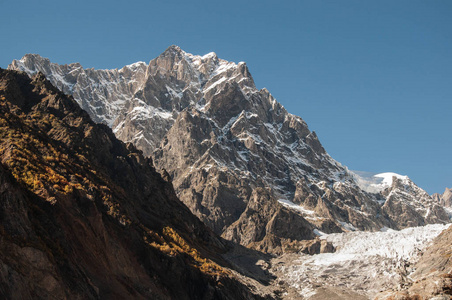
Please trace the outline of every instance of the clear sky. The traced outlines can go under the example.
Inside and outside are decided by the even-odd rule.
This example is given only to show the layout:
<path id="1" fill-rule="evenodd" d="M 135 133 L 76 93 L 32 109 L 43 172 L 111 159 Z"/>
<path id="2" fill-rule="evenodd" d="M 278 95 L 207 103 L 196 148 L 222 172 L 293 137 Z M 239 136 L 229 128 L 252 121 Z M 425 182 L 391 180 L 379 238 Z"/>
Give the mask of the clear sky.
<path id="1" fill-rule="evenodd" d="M 0 67 L 5 68 L 14 59 L 18 59 L 27 53 L 37 53 L 59 64 L 79 62 L 85 67 L 105 68 L 118 68 L 137 61 L 150 61 L 174 43 L 187 52 L 201 55 L 214 51 L 221 58 L 235 62 L 246 61 L 258 88 L 266 87 L 288 111 L 305 119 L 311 130 L 316 131 L 322 143 L 331 156 L 351 169 L 373 172 L 391 171 L 409 176 L 420 186 L 430 193 L 443 192 L 445 187 L 452 187 L 452 119 L 449 115 L 452 111 L 452 0 L 427 0 L 329 1 L 315 0 L 271 1 L 259 0 L 235 1 L 144 1 L 86 0 L 72 1 L 0 0 L 1 26 Z"/>

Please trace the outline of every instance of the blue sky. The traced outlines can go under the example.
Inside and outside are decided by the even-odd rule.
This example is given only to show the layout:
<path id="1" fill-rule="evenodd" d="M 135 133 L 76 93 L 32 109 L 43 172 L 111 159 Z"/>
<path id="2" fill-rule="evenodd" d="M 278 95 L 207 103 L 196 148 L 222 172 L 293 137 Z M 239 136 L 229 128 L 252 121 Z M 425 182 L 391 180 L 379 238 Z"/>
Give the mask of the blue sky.
<path id="1" fill-rule="evenodd" d="M 2 43 L 0 47 L 0 67 L 5 68 L 14 59 L 18 59 L 27 53 L 37 53 L 59 64 L 79 62 L 85 67 L 104 68 L 118 68 L 137 61 L 150 61 L 172 44 L 178 45 L 187 52 L 201 55 L 214 51 L 221 58 L 236 62 L 246 61 L 258 88 L 266 87 L 288 111 L 305 119 L 311 129 L 316 131 L 322 143 L 331 156 L 351 169 L 375 172 L 391 171 L 410 176 L 415 182 L 430 193 L 443 192 L 445 187 L 452 187 L 452 120 L 449 115 L 452 111 L 452 1 L 427 0 L 333 1 L 216 1 L 66 1 L 12 1 L 0 0 Z"/>

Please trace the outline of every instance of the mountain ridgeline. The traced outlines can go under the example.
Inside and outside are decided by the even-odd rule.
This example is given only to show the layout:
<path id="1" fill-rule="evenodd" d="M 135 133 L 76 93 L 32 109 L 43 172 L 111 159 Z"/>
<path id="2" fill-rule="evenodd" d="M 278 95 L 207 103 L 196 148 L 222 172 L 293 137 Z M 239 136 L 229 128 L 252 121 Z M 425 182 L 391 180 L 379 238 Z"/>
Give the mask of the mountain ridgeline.
<path id="1" fill-rule="evenodd" d="M 177 197 L 170 181 L 155 170 L 152 160 L 143 156 L 132 144 L 125 144 L 117 139 L 108 126 L 94 123 L 86 112 L 80 108 L 73 98 L 62 93 L 46 80 L 42 73 L 37 73 L 31 80 L 25 73 L 0 69 L 0 298 L 9 299 L 261 299 L 236 279 L 229 263 L 222 256 L 232 246 L 208 229 Z"/>
<path id="2" fill-rule="evenodd" d="M 384 185 L 380 184 L 377 189 L 369 188 L 376 179 L 364 178 L 352 172 L 329 156 L 317 138 L 302 119 L 287 112 L 266 89 L 258 90 L 245 63 L 233 63 L 218 58 L 214 53 L 198 56 L 187 53 L 176 46 L 172 46 L 148 64 L 140 62 L 113 70 L 84 69 L 80 64 L 59 65 L 37 55 L 26 55 L 20 60 L 14 60 L 8 69 L 23 71 L 31 75 L 42 72 L 51 83 L 67 94 L 71 94 L 77 102 L 95 121 L 109 126 L 120 140 L 134 144 L 146 157 L 151 156 L 157 169 L 165 169 L 179 197 L 189 209 L 215 232 L 225 238 L 255 249 L 276 253 L 281 253 L 298 241 L 315 238 L 314 232 L 340 232 L 344 230 L 378 230 L 383 227 L 398 229 L 428 224 L 449 222 L 447 208 L 451 205 L 429 195 L 406 177 L 392 176 Z"/>

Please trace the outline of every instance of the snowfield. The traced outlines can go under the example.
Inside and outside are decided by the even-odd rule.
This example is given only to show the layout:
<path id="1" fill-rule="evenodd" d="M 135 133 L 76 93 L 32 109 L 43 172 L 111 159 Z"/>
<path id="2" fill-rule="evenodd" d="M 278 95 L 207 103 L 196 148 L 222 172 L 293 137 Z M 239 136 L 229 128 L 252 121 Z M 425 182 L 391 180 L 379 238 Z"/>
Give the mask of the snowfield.
<path id="1" fill-rule="evenodd" d="M 305 254 L 289 255 L 285 258 L 279 258 L 274 262 L 272 272 L 292 288 L 296 290 L 305 300 L 317 294 L 318 288 L 327 286 L 333 289 L 347 290 L 355 292 L 370 299 L 380 291 L 395 288 L 402 285 L 410 280 L 409 275 L 414 271 L 412 265 L 417 261 L 422 250 L 426 248 L 434 238 L 451 225 L 434 224 L 421 227 L 409 228 L 399 231 L 384 228 L 379 232 L 361 232 L 357 231 L 337 234 L 323 235 L 319 238 L 332 242 L 337 249 L 335 253 L 327 253 L 310 256 Z"/>

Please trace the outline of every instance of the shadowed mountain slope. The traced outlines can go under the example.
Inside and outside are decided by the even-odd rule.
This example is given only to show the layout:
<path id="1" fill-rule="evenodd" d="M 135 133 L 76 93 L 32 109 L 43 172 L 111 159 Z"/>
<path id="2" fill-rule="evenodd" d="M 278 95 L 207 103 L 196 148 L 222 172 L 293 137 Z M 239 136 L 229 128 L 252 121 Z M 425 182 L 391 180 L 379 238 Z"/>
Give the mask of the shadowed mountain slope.
<path id="1" fill-rule="evenodd" d="M 215 235 L 179 201 L 170 182 L 156 172 L 151 159 L 143 156 L 134 146 L 118 141 L 108 126 L 95 124 L 73 99 L 58 90 L 40 73 L 30 79 L 25 73 L 0 69 L 0 296 L 6 299 L 198 299 L 261 299 L 235 279 L 228 263 L 220 256 L 231 247 Z"/>

